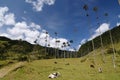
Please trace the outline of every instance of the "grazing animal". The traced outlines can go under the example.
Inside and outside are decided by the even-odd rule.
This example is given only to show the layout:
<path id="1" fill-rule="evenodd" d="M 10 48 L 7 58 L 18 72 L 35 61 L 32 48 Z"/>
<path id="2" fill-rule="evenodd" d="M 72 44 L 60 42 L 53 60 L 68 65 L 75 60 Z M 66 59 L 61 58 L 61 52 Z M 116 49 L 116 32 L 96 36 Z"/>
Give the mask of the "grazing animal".
<path id="1" fill-rule="evenodd" d="M 98 72 L 101 73 L 103 72 L 101 66 L 99 69 L 98 67 Z"/>
<path id="2" fill-rule="evenodd" d="M 56 64 L 57 64 L 57 62 L 53 62 Z"/>
<path id="3" fill-rule="evenodd" d="M 60 73 L 58 72 L 54 72 L 56 73 L 52 73 L 47 77 L 49 78 L 53 78 L 51 79 L 56 78 L 60 76 Z"/>
<path id="4" fill-rule="evenodd" d="M 91 68 L 95 68 L 94 65 L 91 64 L 90 66 Z"/>

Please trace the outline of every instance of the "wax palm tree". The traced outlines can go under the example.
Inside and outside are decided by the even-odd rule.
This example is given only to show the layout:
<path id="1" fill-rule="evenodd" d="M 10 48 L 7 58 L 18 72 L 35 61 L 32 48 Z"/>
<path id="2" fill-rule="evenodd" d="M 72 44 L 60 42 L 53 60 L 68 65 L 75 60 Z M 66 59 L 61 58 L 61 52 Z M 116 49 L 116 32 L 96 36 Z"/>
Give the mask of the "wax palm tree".
<path id="1" fill-rule="evenodd" d="M 83 8 L 87 13 L 88 10 L 89 8 L 87 4 L 86 3 L 83 7 Z M 86 15 L 88 17 L 89 16 L 88 12 Z"/>
<path id="2" fill-rule="evenodd" d="M 59 59 L 59 45 L 58 45 L 60 42 L 60 40 L 56 40 L 56 46 L 57 50 L 56 48 L 56 54 Z"/>
<path id="3" fill-rule="evenodd" d="M 63 51 L 62 50 L 63 54 L 62 52 L 61 57 L 62 59 L 64 57 L 64 47 L 62 43 L 61 48 Z"/>
<path id="4" fill-rule="evenodd" d="M 88 17 L 88 23 L 90 27 L 90 24 L 89 19 L 90 21 L 88 11 L 89 8 L 87 4 L 86 3 L 83 7 L 83 8 L 86 12 L 86 14 L 87 12 L 86 17 Z M 91 40 L 92 44 L 92 49 L 94 50 L 95 49 L 94 46 L 94 40 L 93 39 Z M 94 63 L 95 61 L 95 53 L 93 54 L 94 56 Z M 91 35 L 91 30 L 90 33 Z"/>
<path id="5" fill-rule="evenodd" d="M 66 42 L 66 47 L 70 47 L 71 45 L 69 41 Z M 69 58 L 69 51 L 66 52 L 67 58 Z"/>
<path id="6" fill-rule="evenodd" d="M 47 55 L 47 43 L 48 39 L 47 41 L 48 36 L 48 32 L 46 30 L 45 35 L 46 33 L 45 40 L 45 55 Z"/>
<path id="7" fill-rule="evenodd" d="M 116 57 L 115 49 L 112 36 L 111 31 L 112 30 L 109 30 L 110 40 L 112 45 L 113 55 L 112 59 L 114 68 L 116 67 L 115 61 Z M 108 17 L 108 13 L 105 13 L 104 16 L 107 17 Z M 108 20 L 107 21 L 108 23 Z"/>
<path id="8" fill-rule="evenodd" d="M 68 41 L 70 42 L 70 46 L 71 48 L 71 44 L 73 43 L 73 40 Z M 72 52 L 70 50 L 70 58 L 72 58 Z"/>
<path id="9" fill-rule="evenodd" d="M 74 46 L 73 50 L 74 48 L 74 57 L 77 57 L 77 50 Z"/>
<path id="10" fill-rule="evenodd" d="M 101 45 L 101 49 L 102 59 L 104 63 L 105 61 L 105 57 L 103 49 L 104 45 L 103 47 L 103 42 L 101 30 L 99 27 L 100 39 Z M 96 19 L 98 20 L 99 19 L 98 14 L 98 7 L 96 6 L 92 8 L 94 9 L 93 10 L 96 14 Z M 98 21 L 97 25 L 100 26 L 99 22 Z M 96 20 L 96 22 L 97 22 L 97 21 Z"/>
<path id="11" fill-rule="evenodd" d="M 57 37 L 58 33 L 57 32 L 53 33 L 55 34 L 55 40 L 56 38 L 55 43 L 55 58 L 57 58 Z"/>
<path id="12" fill-rule="evenodd" d="M 64 59 L 66 54 L 65 53 L 66 42 L 63 42 L 64 54 Z"/>

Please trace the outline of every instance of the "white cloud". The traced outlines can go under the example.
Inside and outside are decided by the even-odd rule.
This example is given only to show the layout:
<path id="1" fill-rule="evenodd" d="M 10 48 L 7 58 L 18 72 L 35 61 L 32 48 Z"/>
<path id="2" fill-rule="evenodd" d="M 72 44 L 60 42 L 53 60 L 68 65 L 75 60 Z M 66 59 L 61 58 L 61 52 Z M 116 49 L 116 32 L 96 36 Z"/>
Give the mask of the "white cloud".
<path id="1" fill-rule="evenodd" d="M 5 24 L 8 25 L 14 25 L 15 23 L 15 19 L 14 14 L 10 13 L 6 15 L 5 16 Z"/>
<path id="2" fill-rule="evenodd" d="M 37 37 L 39 35 L 39 31 L 38 30 L 37 31 L 38 27 L 36 29 L 36 25 L 39 26 L 37 24 L 33 23 L 31 23 L 35 25 L 29 25 L 25 22 L 24 21 L 22 22 L 17 22 L 13 28 L 9 28 L 7 29 L 8 33 L 9 34 L 13 36 L 12 38 L 14 39 L 22 39 L 27 41 L 31 43 L 34 43 L 34 41 Z M 31 28 L 31 27 L 35 29 L 33 31 Z M 29 28 L 29 26 L 30 26 L 30 27 Z M 40 29 L 40 26 L 39 27 Z M 17 37 L 18 38 L 16 38 L 16 37 Z"/>
<path id="3" fill-rule="evenodd" d="M 80 49 L 81 45 L 80 43 L 77 47 L 77 51 Z"/>
<path id="4" fill-rule="evenodd" d="M 108 30 L 109 30 L 109 28 L 110 24 L 106 23 L 102 23 L 104 24 L 101 24 L 99 28 L 96 29 L 94 33 L 88 40 L 91 40 L 100 35 Z"/>
<path id="5" fill-rule="evenodd" d="M 83 44 L 86 42 L 86 39 L 82 39 L 80 43 Z"/>
<path id="6" fill-rule="evenodd" d="M 8 33 L 10 33 L 12 35 L 20 35 L 25 32 L 26 29 L 27 31 L 27 27 L 28 27 L 26 23 L 27 22 L 18 22 L 18 24 L 17 22 L 13 28 L 9 28 L 7 29 Z"/>
<path id="7" fill-rule="evenodd" d="M 115 24 L 118 26 L 120 25 L 120 23 Z"/>
<path id="8" fill-rule="evenodd" d="M 30 27 L 36 29 L 41 29 L 40 25 L 38 25 L 32 22 L 31 24 L 30 22 Z"/>
<path id="9" fill-rule="evenodd" d="M 4 25 L 14 25 L 15 23 L 15 18 L 13 13 L 8 13 L 8 9 L 9 11 L 8 7 L 0 7 L 0 27 L 2 27 Z"/>
<path id="10" fill-rule="evenodd" d="M 39 35 L 39 38 L 38 43 L 43 46 L 45 46 L 46 42 L 45 39 L 46 41 L 46 37 L 47 35 L 47 44 L 50 44 L 50 47 L 54 47 L 54 48 L 58 47 L 58 48 L 62 49 L 61 47 L 63 44 L 63 42 L 68 42 L 68 40 L 64 38 L 57 38 L 57 40 L 60 40 L 60 44 L 59 42 L 56 46 L 56 39 L 52 37 L 48 34 L 46 35 L 46 30 L 41 29 L 41 26 L 37 24 L 33 23 L 35 22 L 28 23 L 25 21 L 23 21 L 19 22 L 15 21 L 15 15 L 12 13 L 7 12 L 9 11 L 8 7 L 0 7 L 0 18 L 1 16 L 0 23 L 1 29 L 2 31 L 2 26 L 6 25 L 10 26 L 8 25 L 12 25 L 14 27 L 8 27 L 4 33 L 0 33 L 0 36 L 5 36 L 12 39 L 20 39 L 25 40 L 33 44 L 34 42 L 38 37 Z M 67 47 L 63 49 L 69 50 L 70 48 L 71 47 Z M 48 3 L 51 4 L 53 3 Z"/>
<path id="11" fill-rule="evenodd" d="M 2 16 L 9 10 L 8 7 L 0 7 L 0 18 Z"/>
<path id="12" fill-rule="evenodd" d="M 31 43 L 33 43 L 35 39 L 36 39 L 39 34 L 39 30 L 41 30 L 41 26 L 36 24 L 32 22 L 29 24 L 28 23 L 24 21 L 20 22 L 16 22 L 15 19 L 15 15 L 12 13 L 8 12 L 9 10 L 9 8 L 7 7 L 0 7 L 0 27 L 3 27 L 5 25 L 9 25 L 7 26 L 11 25 L 14 27 L 8 27 L 4 33 L 0 33 L 1 36 L 5 36 L 10 38 L 13 39 L 21 39 L 26 40 Z"/>
<path id="13" fill-rule="evenodd" d="M 42 11 L 43 7 L 45 4 L 48 5 L 53 5 L 55 2 L 55 0 L 25 0 L 25 2 L 32 4 L 34 10 L 35 9 L 37 11 Z"/>
<path id="14" fill-rule="evenodd" d="M 45 42 L 46 38 L 46 34 L 42 32 L 39 39 L 39 44 L 41 44 L 43 46 L 47 45 L 45 44 L 50 44 L 50 48 L 51 47 L 62 49 L 61 47 L 63 44 L 63 42 L 68 42 L 68 40 L 64 38 L 57 38 L 57 40 L 61 41 L 60 42 L 56 44 L 56 39 L 56 38 L 51 37 L 48 33 L 47 36 L 47 43 Z M 68 48 L 67 46 L 66 49 Z"/>
<path id="15" fill-rule="evenodd" d="M 0 26 L 1 28 L 4 24 L 4 16 L 5 14 L 8 10 L 8 8 L 6 7 L 0 7 Z"/>

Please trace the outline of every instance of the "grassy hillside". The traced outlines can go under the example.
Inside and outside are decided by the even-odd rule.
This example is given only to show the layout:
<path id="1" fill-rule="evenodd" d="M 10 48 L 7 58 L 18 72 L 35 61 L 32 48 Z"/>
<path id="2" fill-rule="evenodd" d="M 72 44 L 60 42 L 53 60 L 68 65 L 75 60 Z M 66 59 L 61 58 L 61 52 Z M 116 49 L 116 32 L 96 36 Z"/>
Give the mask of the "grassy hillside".
<path id="1" fill-rule="evenodd" d="M 39 60 L 35 60 L 31 62 L 27 63 L 23 66 L 12 71 L 4 77 L 0 79 L 1 80 L 52 80 L 48 78 L 48 76 L 49 74 L 55 72 L 60 72 L 61 74 L 61 76 L 57 78 L 53 79 L 56 80 L 119 80 L 120 78 L 120 53 L 116 53 L 116 61 L 115 59 L 116 68 L 113 67 L 113 60 L 112 62 L 113 53 L 108 53 L 107 50 L 108 52 L 107 48 L 104 49 L 105 55 L 104 54 L 105 62 L 103 62 L 103 58 L 101 53 L 101 49 L 100 48 L 95 50 L 83 57 L 79 58 L 75 58 L 59 59 L 49 59 Z M 114 44 L 116 50 L 120 50 L 120 43 L 116 43 L 118 44 Z M 103 73 L 99 73 L 98 68 L 102 68 Z M 94 65 L 94 68 L 90 67 L 90 65 Z M 56 61 L 57 63 L 57 64 L 55 63 Z"/>
<path id="2" fill-rule="evenodd" d="M 114 45 L 115 44 L 116 44 L 120 42 L 120 26 L 118 26 L 114 28 L 109 31 L 106 32 L 101 35 L 103 44 L 103 47 L 108 49 L 111 48 L 112 48 L 111 43 L 110 33 L 111 33 Z M 78 57 L 83 56 L 91 52 L 92 51 L 93 51 L 92 41 L 87 41 L 86 43 L 82 45 L 78 52 Z M 93 39 L 94 44 L 94 48 L 96 49 L 101 48 L 101 40 L 100 36 L 97 37 Z"/>
<path id="3" fill-rule="evenodd" d="M 48 57 L 47 56 L 47 54 L 45 54 L 45 48 L 39 45 L 35 44 L 31 44 L 26 41 L 22 40 L 12 40 L 8 38 L 1 36 L 0 37 L 0 60 L 6 60 L 10 59 L 11 60 L 21 60 L 19 61 L 24 60 L 22 61 L 29 59 L 27 58 L 31 59 L 29 58 L 35 59 L 39 59 Z"/>
<path id="4" fill-rule="evenodd" d="M 93 64 L 93 57 L 91 52 L 90 54 L 81 58 L 64 59 L 56 59 L 42 60 L 38 60 L 28 63 L 27 63 L 22 67 L 15 70 L 14 70 L 7 75 L 3 78 L 0 80 L 52 80 L 48 78 L 48 76 L 49 74 L 55 72 L 60 72 L 61 74 L 61 76 L 53 80 L 119 80 L 120 78 L 120 55 L 117 56 L 116 65 L 117 63 L 117 65 L 115 69 L 113 68 L 112 59 L 111 60 L 112 56 L 111 54 L 106 54 L 106 63 L 103 63 L 101 59 L 100 53 L 99 52 L 96 56 L 96 60 L 94 65 L 95 67 L 96 68 L 91 68 L 90 65 Z M 98 72 L 98 68 L 102 67 L 103 72 L 101 73 Z M 99 50 L 99 49 L 95 51 L 98 52 Z M 57 64 L 53 63 L 56 62 L 57 62 Z"/>

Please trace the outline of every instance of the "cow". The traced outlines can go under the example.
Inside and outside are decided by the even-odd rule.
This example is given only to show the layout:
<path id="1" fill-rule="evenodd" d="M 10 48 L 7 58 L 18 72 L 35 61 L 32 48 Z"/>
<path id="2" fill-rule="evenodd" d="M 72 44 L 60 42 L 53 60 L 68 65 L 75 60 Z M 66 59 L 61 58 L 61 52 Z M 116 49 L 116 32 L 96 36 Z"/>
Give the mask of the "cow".
<path id="1" fill-rule="evenodd" d="M 98 72 L 101 73 L 103 72 L 101 66 L 99 69 L 98 67 Z"/>
<path id="2" fill-rule="evenodd" d="M 90 66 L 91 68 L 95 68 L 94 65 L 91 64 Z"/>
<path id="3" fill-rule="evenodd" d="M 56 73 L 52 73 L 47 77 L 52 79 L 55 78 L 56 78 L 60 76 L 60 73 L 58 72 L 54 72 Z"/>

